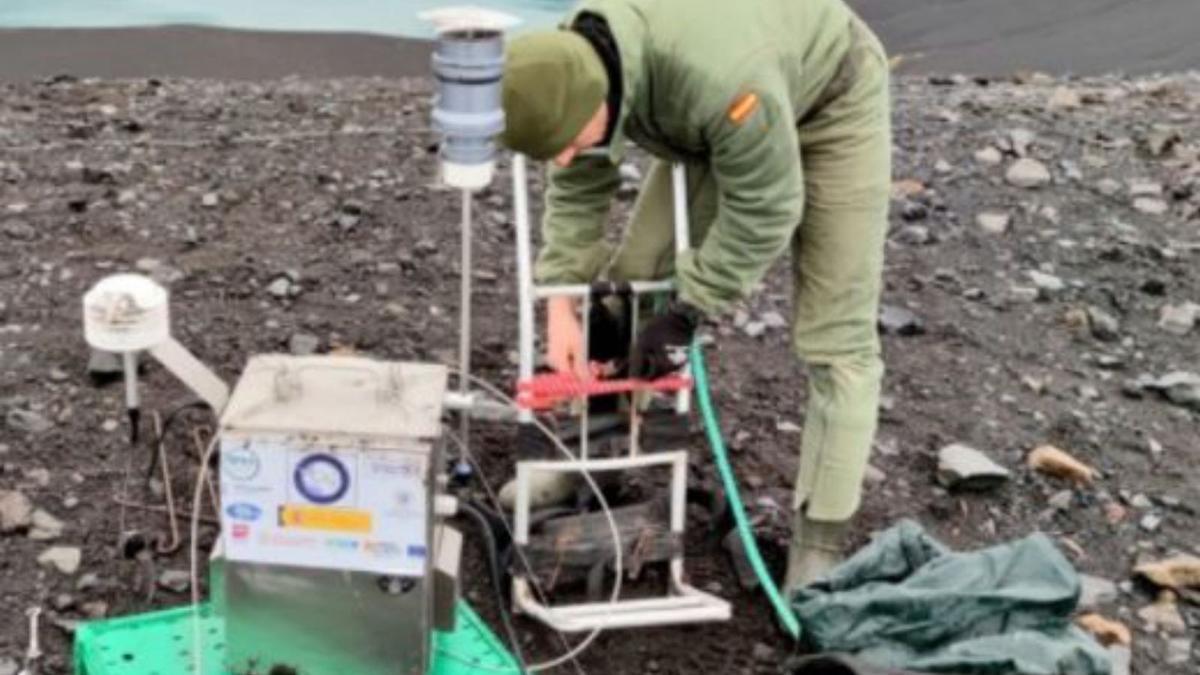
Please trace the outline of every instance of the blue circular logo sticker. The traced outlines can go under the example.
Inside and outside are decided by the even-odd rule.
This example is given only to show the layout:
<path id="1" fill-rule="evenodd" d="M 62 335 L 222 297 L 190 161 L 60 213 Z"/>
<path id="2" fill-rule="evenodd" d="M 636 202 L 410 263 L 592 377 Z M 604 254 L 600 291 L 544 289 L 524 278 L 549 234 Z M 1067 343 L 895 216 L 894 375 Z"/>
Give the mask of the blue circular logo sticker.
<path id="1" fill-rule="evenodd" d="M 317 453 L 304 458 L 295 467 L 293 478 L 294 484 L 303 497 L 316 504 L 330 504 L 336 502 L 345 496 L 349 488 L 350 480 L 349 473 L 341 461 L 332 455 L 324 453 Z"/>

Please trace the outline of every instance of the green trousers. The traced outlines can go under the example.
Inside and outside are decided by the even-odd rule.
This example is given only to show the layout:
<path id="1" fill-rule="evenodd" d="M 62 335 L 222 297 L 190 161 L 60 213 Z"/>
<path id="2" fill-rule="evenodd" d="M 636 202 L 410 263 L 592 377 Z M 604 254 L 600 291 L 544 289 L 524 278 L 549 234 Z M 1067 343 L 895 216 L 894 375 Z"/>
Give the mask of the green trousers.
<path id="1" fill-rule="evenodd" d="M 848 57 L 846 72 L 835 78 L 836 96 L 799 124 L 799 152 L 804 172 L 805 212 L 793 235 L 791 250 L 793 298 L 792 345 L 807 367 L 809 387 L 793 509 L 803 508 L 813 520 L 835 521 L 848 519 L 859 507 L 863 479 L 875 431 L 883 367 L 876 328 L 891 177 L 891 142 L 887 63 L 882 47 L 863 25 L 854 26 L 859 35 Z M 644 182 L 630 226 L 607 272 L 613 280 L 667 278 L 673 273 L 674 249 L 671 165 L 657 160 Z M 692 246 L 698 246 L 715 216 L 720 197 L 716 181 L 706 164 L 688 165 L 688 196 Z"/>

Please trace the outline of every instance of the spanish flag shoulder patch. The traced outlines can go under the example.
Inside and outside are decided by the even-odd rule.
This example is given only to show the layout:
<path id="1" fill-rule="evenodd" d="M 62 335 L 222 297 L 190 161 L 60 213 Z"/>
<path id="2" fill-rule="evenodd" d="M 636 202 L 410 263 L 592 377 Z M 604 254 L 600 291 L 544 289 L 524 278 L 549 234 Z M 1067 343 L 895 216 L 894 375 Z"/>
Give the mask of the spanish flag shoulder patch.
<path id="1" fill-rule="evenodd" d="M 727 115 L 729 120 L 736 125 L 740 125 L 756 111 L 760 103 L 758 95 L 752 92 L 748 92 L 739 95 L 729 107 Z"/>

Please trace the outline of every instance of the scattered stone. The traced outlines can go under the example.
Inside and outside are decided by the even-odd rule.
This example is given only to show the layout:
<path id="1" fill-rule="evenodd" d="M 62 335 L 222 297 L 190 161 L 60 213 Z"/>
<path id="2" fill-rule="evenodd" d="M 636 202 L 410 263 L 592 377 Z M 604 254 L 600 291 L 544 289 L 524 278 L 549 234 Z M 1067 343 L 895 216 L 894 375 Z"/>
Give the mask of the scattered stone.
<path id="1" fill-rule="evenodd" d="M 1120 324 L 1116 318 L 1097 307 L 1093 306 L 1087 308 L 1089 323 L 1093 336 L 1102 341 L 1115 341 L 1119 338 Z"/>
<path id="2" fill-rule="evenodd" d="M 31 540 L 40 541 L 50 541 L 60 537 L 65 527 L 64 523 L 45 511 L 37 508 L 32 515 L 32 525 L 28 535 Z"/>
<path id="3" fill-rule="evenodd" d="M 938 454 L 937 480 L 944 486 L 950 489 L 979 490 L 993 489 L 1009 479 L 1010 473 L 1007 469 L 990 459 L 986 454 L 972 447 L 957 443 L 943 447 Z"/>
<path id="4" fill-rule="evenodd" d="M 1091 634 L 1104 646 L 1119 645 L 1127 647 L 1132 645 L 1132 634 L 1128 627 L 1118 621 L 1108 619 L 1098 614 L 1088 613 L 1077 618 L 1075 623 Z"/>
<path id="5" fill-rule="evenodd" d="M 1014 285 L 1010 287 L 1009 294 L 1013 301 L 1027 303 L 1036 301 L 1041 297 L 1041 293 L 1038 288 Z"/>
<path id="6" fill-rule="evenodd" d="M 766 324 L 761 321 L 748 321 L 742 328 L 744 333 L 751 338 L 757 338 L 764 334 L 766 330 Z"/>
<path id="7" fill-rule="evenodd" d="M 944 159 L 940 158 L 935 162 L 934 169 L 936 173 L 945 175 L 953 172 L 954 168 L 949 162 Z"/>
<path id="8" fill-rule="evenodd" d="M 319 338 L 310 334 L 302 333 L 294 333 L 289 340 L 289 350 L 293 355 L 300 356 L 310 355 L 316 352 L 320 343 Z"/>
<path id="9" fill-rule="evenodd" d="M 887 476 L 882 470 L 872 464 L 868 464 L 864 476 L 865 482 L 869 485 L 879 485 L 886 481 Z"/>
<path id="10" fill-rule="evenodd" d="M 98 575 L 93 572 L 89 572 L 80 576 L 75 585 L 76 591 L 83 592 L 96 588 L 100 586 L 100 580 Z"/>
<path id="11" fill-rule="evenodd" d="M 1033 143 L 1036 137 L 1035 133 L 1027 129 L 1014 129 L 1009 134 L 1009 142 L 1014 153 L 1019 157 L 1024 157 L 1028 155 L 1029 148 Z"/>
<path id="12" fill-rule="evenodd" d="M 190 587 L 190 576 L 189 572 L 180 570 L 165 570 L 160 574 L 157 582 L 160 587 L 172 592 L 179 594 L 187 592 Z"/>
<path id="13" fill-rule="evenodd" d="M 1133 208 L 1138 211 L 1144 214 L 1158 216 L 1166 214 L 1169 210 L 1169 206 L 1166 201 L 1157 198 L 1143 197 L 1137 197 L 1133 203 Z"/>
<path id="14" fill-rule="evenodd" d="M 1193 645 L 1192 640 L 1187 638 L 1174 638 L 1166 641 L 1165 662 L 1169 665 L 1182 665 L 1190 662 Z"/>
<path id="15" fill-rule="evenodd" d="M 974 157 L 975 161 L 986 166 L 998 166 L 1003 160 L 1003 155 L 997 148 L 989 145 L 975 152 Z"/>
<path id="16" fill-rule="evenodd" d="M 922 182 L 911 179 L 901 179 L 893 182 L 891 192 L 892 198 L 898 200 L 910 198 L 920 194 L 924 192 L 926 188 Z"/>
<path id="17" fill-rule="evenodd" d="M 929 214 L 929 210 L 927 206 L 917 201 L 906 200 L 903 205 L 901 211 L 901 218 L 907 222 L 911 222 L 925 220 Z"/>
<path id="18" fill-rule="evenodd" d="M 201 199 L 201 205 L 207 208 L 213 208 L 219 205 L 219 197 L 216 193 L 210 192 L 203 195 Z"/>
<path id="19" fill-rule="evenodd" d="M 69 547 L 62 546 L 46 549 L 37 559 L 38 563 L 43 567 L 56 569 L 64 575 L 72 575 L 78 570 L 82 560 L 82 551 L 77 547 Z"/>
<path id="20" fill-rule="evenodd" d="M 1042 162 L 1031 158 L 1024 157 L 1011 164 L 1006 173 L 1006 179 L 1009 184 L 1019 188 L 1030 189 L 1040 188 L 1050 183 L 1051 177 L 1049 170 Z"/>
<path id="21" fill-rule="evenodd" d="M 1129 193 L 1131 197 L 1160 197 L 1164 192 L 1162 184 L 1145 180 L 1131 181 L 1129 188 Z"/>
<path id="22" fill-rule="evenodd" d="M 775 311 L 768 311 L 761 316 L 761 320 L 768 328 L 775 329 L 783 328 L 787 326 L 787 322 L 783 315 Z"/>
<path id="23" fill-rule="evenodd" d="M 1092 575 L 1080 574 L 1081 594 L 1078 606 L 1079 610 L 1090 609 L 1116 601 L 1118 597 L 1118 588 L 1113 581 Z"/>
<path id="24" fill-rule="evenodd" d="M 75 600 L 71 595 L 63 593 L 56 596 L 52 604 L 55 610 L 62 612 L 73 608 L 75 604 Z"/>
<path id="25" fill-rule="evenodd" d="M 1132 496 L 1128 501 L 1131 507 L 1141 510 L 1147 510 L 1153 507 L 1153 503 L 1146 495 L 1139 493 Z"/>
<path id="26" fill-rule="evenodd" d="M 1158 586 L 1172 589 L 1195 588 L 1200 588 L 1200 557 L 1181 555 L 1159 561 L 1141 564 L 1134 568 L 1134 574 L 1144 578 Z"/>
<path id="27" fill-rule="evenodd" d="M 776 653 L 775 649 L 761 642 L 756 642 L 752 649 L 752 655 L 755 661 L 761 663 L 771 663 L 776 661 Z"/>
<path id="28" fill-rule="evenodd" d="M 776 422 L 776 430 L 783 433 L 799 434 L 802 433 L 802 427 L 792 422 L 785 420 Z"/>
<path id="29" fill-rule="evenodd" d="M 1138 617 L 1142 619 L 1151 631 L 1161 631 L 1165 633 L 1178 635 L 1187 633 L 1187 626 L 1177 604 L 1175 594 L 1170 591 L 1162 591 L 1156 602 L 1143 608 L 1137 612 Z"/>
<path id="30" fill-rule="evenodd" d="M 38 468 L 25 469 L 25 474 L 28 479 L 31 480 L 41 487 L 48 487 L 50 483 L 51 477 L 49 470 L 40 467 Z"/>
<path id="31" fill-rule="evenodd" d="M 51 421 L 32 411 L 17 409 L 13 409 L 8 411 L 5 417 L 5 423 L 11 429 L 31 434 L 41 434 L 51 429 L 55 425 Z"/>
<path id="32" fill-rule="evenodd" d="M 1065 290 L 1066 286 L 1065 282 L 1057 276 L 1036 270 L 1028 270 L 1027 275 L 1037 289 L 1039 298 L 1046 299 Z"/>
<path id="33" fill-rule="evenodd" d="M 15 659 L 7 657 L 0 657 L 0 675 L 18 675 L 21 668 L 19 663 Z"/>
<path id="34" fill-rule="evenodd" d="M 1162 516 L 1154 513 L 1148 513 L 1140 520 L 1139 525 L 1145 531 L 1153 533 L 1157 531 L 1161 525 L 1162 521 Z"/>
<path id="35" fill-rule="evenodd" d="M 915 225 L 909 224 L 899 229 L 894 238 L 901 243 L 912 246 L 921 246 L 931 243 L 933 239 L 928 228 L 921 225 Z"/>
<path id="36" fill-rule="evenodd" d="M 20 241 L 30 241 L 36 238 L 37 234 L 37 230 L 30 224 L 22 220 L 14 220 L 5 221 L 1 228 L 5 235 L 12 239 Z"/>
<path id="37" fill-rule="evenodd" d="M 1200 317 L 1200 305 L 1188 302 L 1180 305 L 1166 305 L 1161 309 L 1158 326 L 1169 333 L 1180 336 L 1186 335 L 1193 329 Z"/>
<path id="38" fill-rule="evenodd" d="M 923 322 L 916 314 L 906 308 L 885 304 L 880 307 L 878 324 L 881 331 L 885 334 L 892 334 L 902 336 L 911 336 L 923 334 L 925 330 Z"/>
<path id="39" fill-rule="evenodd" d="M 1048 107 L 1052 110 L 1068 111 L 1077 109 L 1082 106 L 1082 100 L 1078 92 L 1068 87 L 1060 86 L 1053 91 L 1048 102 Z"/>
<path id="40" fill-rule="evenodd" d="M 1184 371 L 1174 371 L 1164 375 L 1156 380 L 1152 378 L 1148 380 L 1139 380 L 1138 385 L 1142 388 L 1158 392 L 1172 402 L 1180 406 L 1200 410 L 1200 374 Z"/>
<path id="41" fill-rule="evenodd" d="M 1114 179 L 1110 178 L 1106 178 L 1099 180 L 1096 184 L 1096 189 L 1104 196 L 1112 197 L 1119 193 L 1122 189 L 1122 184 Z"/>
<path id="42" fill-rule="evenodd" d="M 1074 496 L 1073 490 L 1062 490 L 1052 495 L 1048 500 L 1048 504 L 1052 507 L 1061 511 L 1065 511 L 1069 509 L 1072 503 Z"/>
<path id="43" fill-rule="evenodd" d="M 286 276 L 281 276 L 274 279 L 267 287 L 267 292 L 273 296 L 279 298 L 287 298 L 290 294 L 292 286 L 292 282 Z"/>
<path id="44" fill-rule="evenodd" d="M 108 603 L 101 601 L 86 602 L 80 607 L 84 614 L 90 618 L 95 619 L 104 618 L 108 613 Z"/>
<path id="45" fill-rule="evenodd" d="M 1090 485 L 1096 477 L 1096 470 L 1081 462 L 1062 450 L 1049 445 L 1044 445 L 1036 448 L 1029 454 L 1027 461 L 1030 467 L 1043 473 L 1072 481 L 1080 485 Z"/>
<path id="46" fill-rule="evenodd" d="M 16 491 L 0 490 L 0 532 L 5 534 L 25 530 L 32 524 L 33 506 L 31 502 L 23 493 Z"/>
<path id="47" fill-rule="evenodd" d="M 976 217 L 976 222 L 980 229 L 989 234 L 1000 235 L 1008 231 L 1011 223 L 1011 215 L 1005 212 L 981 212 Z"/>

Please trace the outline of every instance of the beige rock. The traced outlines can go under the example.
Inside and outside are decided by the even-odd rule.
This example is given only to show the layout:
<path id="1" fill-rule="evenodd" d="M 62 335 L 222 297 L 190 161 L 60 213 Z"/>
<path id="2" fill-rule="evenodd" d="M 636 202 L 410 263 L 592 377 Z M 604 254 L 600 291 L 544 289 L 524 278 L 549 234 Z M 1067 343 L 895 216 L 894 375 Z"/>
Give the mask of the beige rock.
<path id="1" fill-rule="evenodd" d="M 1115 644 L 1126 646 L 1132 646 L 1132 634 L 1129 628 L 1119 621 L 1108 619 L 1096 613 L 1088 613 L 1077 618 L 1076 623 L 1082 628 L 1096 637 L 1097 641 L 1106 647 Z"/>
<path id="2" fill-rule="evenodd" d="M 1043 473 L 1068 480 L 1081 485 L 1089 485 L 1095 480 L 1097 473 L 1095 469 L 1080 461 L 1061 449 L 1048 445 L 1036 447 L 1029 455 L 1027 461 L 1030 467 Z"/>

